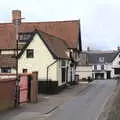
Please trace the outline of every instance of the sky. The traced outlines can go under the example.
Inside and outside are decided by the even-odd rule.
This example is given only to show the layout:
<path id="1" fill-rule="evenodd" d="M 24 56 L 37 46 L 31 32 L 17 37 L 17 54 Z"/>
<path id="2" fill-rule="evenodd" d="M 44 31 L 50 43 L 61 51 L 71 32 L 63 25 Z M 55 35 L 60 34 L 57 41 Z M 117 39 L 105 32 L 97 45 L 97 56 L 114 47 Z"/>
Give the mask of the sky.
<path id="1" fill-rule="evenodd" d="M 89 45 L 90 49 L 104 50 L 113 50 L 117 49 L 118 46 L 120 46 L 120 18 L 120 0 L 2 0 L 0 3 L 1 7 L 0 8 L 0 22 L 11 22 L 11 11 L 14 10 L 21 10 L 22 14 L 22 17 L 25 18 L 23 21 L 51 21 L 70 20 L 80 20 L 81 27 L 82 47 L 85 51 Z"/>

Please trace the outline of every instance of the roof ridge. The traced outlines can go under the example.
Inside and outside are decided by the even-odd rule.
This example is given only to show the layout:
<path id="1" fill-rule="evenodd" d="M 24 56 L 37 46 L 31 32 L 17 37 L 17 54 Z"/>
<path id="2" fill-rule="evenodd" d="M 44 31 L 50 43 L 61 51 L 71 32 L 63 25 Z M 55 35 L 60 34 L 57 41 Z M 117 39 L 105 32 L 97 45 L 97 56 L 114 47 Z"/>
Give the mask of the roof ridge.
<path id="1" fill-rule="evenodd" d="M 29 21 L 23 22 L 20 24 L 29 23 L 27 24 L 34 23 L 58 23 L 63 22 L 61 23 L 66 22 L 79 22 L 81 20 L 77 19 L 79 20 L 75 19 L 77 20 L 60 20 L 56 21 L 58 20 L 54 21 Z M 14 24 L 12 22 L 8 22 L 4 23 L 3 21 L 3 23 L 1 22 L 0 24 Z"/>

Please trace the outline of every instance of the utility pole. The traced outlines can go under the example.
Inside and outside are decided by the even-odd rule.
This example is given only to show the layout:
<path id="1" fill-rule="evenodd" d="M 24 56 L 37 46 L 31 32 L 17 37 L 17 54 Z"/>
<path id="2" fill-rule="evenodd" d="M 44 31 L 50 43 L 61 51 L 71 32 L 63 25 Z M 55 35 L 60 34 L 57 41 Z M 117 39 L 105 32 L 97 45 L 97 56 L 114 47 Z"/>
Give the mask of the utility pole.
<path id="1" fill-rule="evenodd" d="M 18 18 L 20 19 L 15 19 L 14 22 L 16 33 L 16 50 L 15 48 L 16 54 L 16 89 L 15 93 L 16 91 L 15 96 L 15 106 L 16 108 L 19 104 L 19 98 L 20 92 L 19 79 L 18 66 L 18 53 L 19 47 L 18 49 L 19 35 L 19 28 L 21 23 L 21 19 L 24 19 L 22 18 Z"/>

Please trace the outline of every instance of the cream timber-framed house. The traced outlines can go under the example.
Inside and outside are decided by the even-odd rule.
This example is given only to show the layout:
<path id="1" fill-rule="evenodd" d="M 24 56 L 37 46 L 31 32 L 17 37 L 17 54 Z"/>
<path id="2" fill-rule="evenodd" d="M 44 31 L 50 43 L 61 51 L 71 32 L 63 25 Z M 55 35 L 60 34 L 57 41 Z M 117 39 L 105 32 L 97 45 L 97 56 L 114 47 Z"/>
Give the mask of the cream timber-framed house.
<path id="1" fill-rule="evenodd" d="M 69 78 L 70 79 L 68 75 L 70 60 L 69 56 L 67 56 L 66 52 L 68 48 L 68 45 L 62 40 L 56 37 L 40 31 L 40 32 L 36 30 L 32 33 L 31 34 L 31 39 L 26 43 L 24 47 L 19 54 L 18 67 L 19 65 L 18 69 L 19 73 L 21 73 L 25 71 L 30 72 L 34 71 L 38 71 L 38 81 L 58 81 L 58 86 L 60 86 L 66 83 L 68 81 L 66 80 L 70 81 Z"/>

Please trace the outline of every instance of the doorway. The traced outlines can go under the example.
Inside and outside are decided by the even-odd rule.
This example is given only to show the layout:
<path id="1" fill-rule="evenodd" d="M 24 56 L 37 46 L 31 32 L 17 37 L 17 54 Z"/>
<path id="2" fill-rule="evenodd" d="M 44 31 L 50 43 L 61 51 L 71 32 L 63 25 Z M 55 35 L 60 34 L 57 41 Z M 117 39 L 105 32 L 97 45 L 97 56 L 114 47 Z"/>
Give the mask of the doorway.
<path id="1" fill-rule="evenodd" d="M 95 73 L 95 79 L 104 79 L 104 73 Z"/>
<path id="2" fill-rule="evenodd" d="M 111 77 L 111 71 L 107 71 L 107 79 L 110 79 Z"/>

